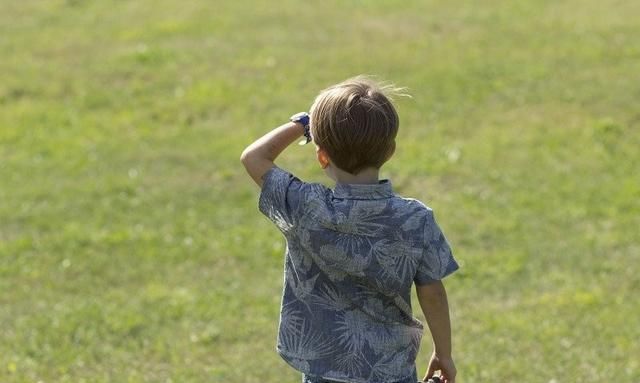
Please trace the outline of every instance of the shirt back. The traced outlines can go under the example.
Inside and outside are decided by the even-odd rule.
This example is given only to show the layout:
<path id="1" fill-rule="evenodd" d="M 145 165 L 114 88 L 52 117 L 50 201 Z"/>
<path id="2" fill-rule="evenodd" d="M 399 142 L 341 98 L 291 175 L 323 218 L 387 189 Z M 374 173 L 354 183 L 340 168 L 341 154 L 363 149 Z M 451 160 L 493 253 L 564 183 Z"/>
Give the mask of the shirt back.
<path id="1" fill-rule="evenodd" d="M 440 280 L 458 268 L 447 241 L 435 220 L 432 210 L 419 201 L 395 195 L 388 179 L 374 184 L 337 184 L 334 191 L 320 184 L 306 183 L 278 167 L 273 167 L 265 175 L 259 202 L 259 210 L 276 224 L 287 240 L 284 285 L 277 348 L 284 360 L 303 373 L 332 380 L 354 382 L 395 382 L 413 375 L 423 329 L 422 324 L 412 316 L 410 293 L 413 282 L 420 285 Z"/>

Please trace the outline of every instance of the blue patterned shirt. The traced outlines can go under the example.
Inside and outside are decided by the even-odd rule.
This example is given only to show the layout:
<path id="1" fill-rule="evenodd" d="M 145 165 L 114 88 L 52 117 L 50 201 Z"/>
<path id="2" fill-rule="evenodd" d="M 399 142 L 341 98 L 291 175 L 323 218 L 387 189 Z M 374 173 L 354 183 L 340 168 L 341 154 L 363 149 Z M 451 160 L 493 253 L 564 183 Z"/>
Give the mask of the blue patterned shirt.
<path id="1" fill-rule="evenodd" d="M 411 314 L 411 284 L 426 284 L 443 278 L 458 268 L 446 239 L 435 221 L 432 210 L 419 201 L 395 195 L 388 179 L 374 184 L 337 184 L 334 191 L 320 184 L 303 182 L 291 174 L 274 166 L 265 174 L 258 207 L 284 234 L 287 244 L 284 269 L 284 284 L 277 345 L 277 350 L 286 362 L 303 373 L 328 379 L 358 383 L 399 381 L 412 375 L 424 326 Z"/>

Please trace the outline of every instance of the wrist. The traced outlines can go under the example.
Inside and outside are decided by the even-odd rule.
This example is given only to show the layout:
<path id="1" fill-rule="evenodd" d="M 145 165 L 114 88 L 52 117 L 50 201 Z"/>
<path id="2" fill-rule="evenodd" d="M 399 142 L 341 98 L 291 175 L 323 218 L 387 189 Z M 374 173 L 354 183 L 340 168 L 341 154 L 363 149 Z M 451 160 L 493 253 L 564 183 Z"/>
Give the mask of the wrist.
<path id="1" fill-rule="evenodd" d="M 308 113 L 304 112 L 299 113 L 295 114 L 290 117 L 290 121 L 302 127 L 302 135 L 304 135 L 305 139 L 299 142 L 299 145 L 304 145 L 311 142 L 310 125 L 310 117 Z"/>
<path id="2" fill-rule="evenodd" d="M 452 360 L 452 354 L 449 350 L 449 352 L 443 352 L 440 350 L 436 349 L 433 353 L 433 357 L 438 359 L 439 360 Z"/>

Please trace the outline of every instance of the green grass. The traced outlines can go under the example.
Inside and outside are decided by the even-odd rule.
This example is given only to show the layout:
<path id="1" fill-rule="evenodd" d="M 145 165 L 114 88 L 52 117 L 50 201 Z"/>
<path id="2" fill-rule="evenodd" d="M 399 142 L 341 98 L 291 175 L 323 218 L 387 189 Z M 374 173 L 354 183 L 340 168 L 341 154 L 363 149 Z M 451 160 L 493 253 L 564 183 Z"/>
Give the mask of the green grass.
<path id="1" fill-rule="evenodd" d="M 413 98 L 397 100 L 402 123 L 396 156 L 383 168 L 382 176 L 391 178 L 398 193 L 421 199 L 434 208 L 463 268 L 447 280 L 453 318 L 455 354 L 462 382 L 640 381 L 639 343 L 640 185 L 640 109 L 640 6 L 634 1 L 402 1 L 308 2 L 36 1 L 0 2 L 0 338 L 0 382 L 294 382 L 300 379 L 274 352 L 282 278 L 283 238 L 257 210 L 257 191 L 237 160 L 243 147 L 296 112 L 307 109 L 320 88 L 364 72 L 409 87 Z M 305 180 L 328 183 L 314 161 L 312 148 L 293 146 L 277 162 Z M 418 363 L 422 375 L 431 348 L 426 335 Z"/>

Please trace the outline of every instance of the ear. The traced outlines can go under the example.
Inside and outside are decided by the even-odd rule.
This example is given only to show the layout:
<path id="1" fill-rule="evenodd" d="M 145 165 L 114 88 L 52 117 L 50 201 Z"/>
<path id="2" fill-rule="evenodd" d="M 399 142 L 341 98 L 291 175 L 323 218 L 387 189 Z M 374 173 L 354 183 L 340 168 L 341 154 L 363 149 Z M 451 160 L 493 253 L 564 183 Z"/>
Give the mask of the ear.
<path id="1" fill-rule="evenodd" d="M 330 162 L 330 159 L 327 152 L 323 149 L 318 146 L 316 146 L 316 153 L 317 159 L 323 169 L 325 169 L 329 166 Z"/>

